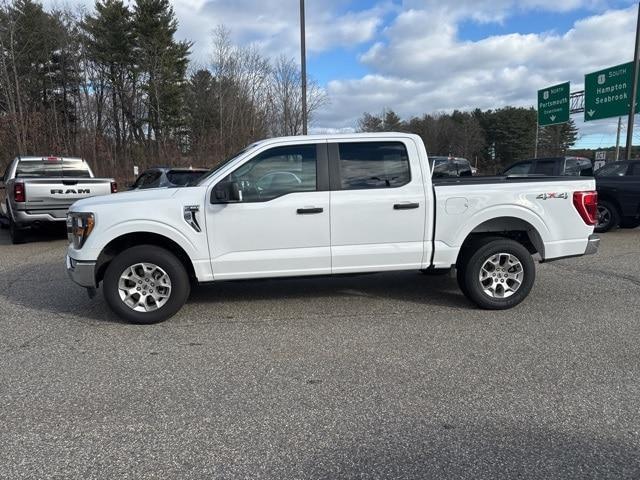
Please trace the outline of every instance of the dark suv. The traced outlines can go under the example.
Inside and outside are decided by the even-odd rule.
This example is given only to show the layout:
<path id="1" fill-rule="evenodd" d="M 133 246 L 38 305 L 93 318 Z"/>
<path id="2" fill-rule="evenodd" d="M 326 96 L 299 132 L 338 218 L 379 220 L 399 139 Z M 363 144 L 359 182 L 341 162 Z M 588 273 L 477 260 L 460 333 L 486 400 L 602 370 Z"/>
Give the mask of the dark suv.
<path id="1" fill-rule="evenodd" d="M 630 161 L 622 161 L 606 164 L 595 172 L 596 186 L 598 193 L 598 223 L 596 227 L 596 232 L 605 232 L 619 225 L 623 228 L 634 228 L 640 226 L 640 160 L 632 160 Z"/>
<path id="2" fill-rule="evenodd" d="M 166 187 L 175 187 L 193 185 L 209 170 L 198 168 L 182 168 L 160 167 L 155 167 L 144 171 L 136 180 L 130 189 L 144 189 Z"/>
<path id="3" fill-rule="evenodd" d="M 591 162 L 588 158 L 571 156 L 564 157 L 538 158 L 525 160 L 515 163 L 503 172 L 503 175 L 529 175 L 560 176 L 593 176 L 593 166 Z"/>

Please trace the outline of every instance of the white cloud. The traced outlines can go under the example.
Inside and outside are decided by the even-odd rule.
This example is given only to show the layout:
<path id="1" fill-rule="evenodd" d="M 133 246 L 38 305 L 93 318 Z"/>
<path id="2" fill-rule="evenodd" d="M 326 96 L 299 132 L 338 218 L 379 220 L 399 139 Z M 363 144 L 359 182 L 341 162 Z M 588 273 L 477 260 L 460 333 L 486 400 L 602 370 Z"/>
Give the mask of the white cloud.
<path id="1" fill-rule="evenodd" d="M 179 35 L 194 41 L 193 57 L 199 61 L 204 62 L 208 59 L 211 32 L 217 25 L 224 24 L 231 32 L 233 40 L 241 44 L 256 44 L 265 55 L 272 56 L 283 54 L 297 58 L 299 54 L 299 2 L 295 0 L 264 0 L 258 2 L 254 0 L 238 0 L 231 2 L 224 0 L 180 0 L 173 5 L 180 22 Z M 376 34 L 381 24 L 383 15 L 394 7 L 389 3 L 382 3 L 369 9 L 358 11 L 341 11 L 341 2 L 337 0 L 326 0 L 322 2 L 307 2 L 306 13 L 307 50 L 311 55 L 337 47 L 351 47 L 371 40 Z"/>
<path id="2" fill-rule="evenodd" d="M 477 41 L 461 41 L 458 36 L 457 25 L 460 18 L 455 10 L 431 9 L 404 9 L 384 32 L 384 37 L 361 56 L 361 60 L 373 73 L 359 79 L 336 80 L 328 84 L 327 91 L 332 102 L 318 117 L 319 125 L 337 127 L 353 126 L 363 111 L 377 112 L 389 106 L 405 117 L 429 112 L 448 111 L 455 109 L 495 108 L 507 105 L 531 106 L 535 104 L 537 90 L 546 86 L 566 81 L 572 81 L 572 91 L 582 87 L 585 73 L 632 60 L 635 28 L 635 7 L 608 11 L 577 21 L 571 30 L 563 34 L 552 32 L 536 34 L 510 34 L 494 36 Z M 585 126 L 584 133 L 611 132 L 615 122 L 591 122 Z M 491 4 L 508 9 L 514 1 L 492 2 L 477 0 L 475 12 L 480 13 Z M 551 8 L 556 4 L 579 2 L 549 2 L 545 0 L 527 0 L 528 6 Z M 519 1 L 519 9 L 525 4 Z"/>

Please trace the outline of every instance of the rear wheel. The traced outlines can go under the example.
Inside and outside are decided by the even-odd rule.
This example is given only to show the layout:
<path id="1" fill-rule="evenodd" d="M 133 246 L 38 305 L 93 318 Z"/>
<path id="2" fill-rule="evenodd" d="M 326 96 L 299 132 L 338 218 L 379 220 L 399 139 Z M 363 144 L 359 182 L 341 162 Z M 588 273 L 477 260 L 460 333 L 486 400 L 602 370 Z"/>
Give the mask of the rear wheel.
<path id="1" fill-rule="evenodd" d="M 616 227 L 620 221 L 620 216 L 615 205 L 605 199 L 598 202 L 597 209 L 598 216 L 595 231 L 599 233 L 604 233 Z"/>
<path id="2" fill-rule="evenodd" d="M 112 260 L 107 269 L 103 281 L 103 291 L 105 299 L 113 311 L 120 317 L 132 323 L 145 324 L 157 323 L 165 320 L 177 313 L 187 300 L 190 292 L 189 276 L 180 260 L 167 250 L 153 245 L 144 245 L 130 248 L 122 252 Z"/>
<path id="3" fill-rule="evenodd" d="M 13 220 L 9 217 L 9 233 L 13 244 L 19 244 L 24 242 L 24 231 L 17 226 Z"/>
<path id="4" fill-rule="evenodd" d="M 529 251 L 521 244 L 513 240 L 493 237 L 474 242 L 473 249 L 466 248 L 461 259 L 458 280 L 464 295 L 481 308 L 497 310 L 514 307 L 525 299 L 531 290 L 535 279 L 535 264 Z"/>

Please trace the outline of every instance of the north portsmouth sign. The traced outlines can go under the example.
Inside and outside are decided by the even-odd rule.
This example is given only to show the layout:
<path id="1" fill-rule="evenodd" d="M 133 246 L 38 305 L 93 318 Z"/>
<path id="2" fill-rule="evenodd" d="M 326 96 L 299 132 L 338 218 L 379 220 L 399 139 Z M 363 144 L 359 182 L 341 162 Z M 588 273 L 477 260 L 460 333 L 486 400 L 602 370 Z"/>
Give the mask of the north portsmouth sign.
<path id="1" fill-rule="evenodd" d="M 584 120 L 588 121 L 628 115 L 632 90 L 633 70 L 633 62 L 629 62 L 585 75 Z"/>
<path id="2" fill-rule="evenodd" d="M 570 82 L 564 83 L 549 87 L 538 91 L 538 126 L 544 126 L 558 124 L 568 122 L 570 110 Z"/>

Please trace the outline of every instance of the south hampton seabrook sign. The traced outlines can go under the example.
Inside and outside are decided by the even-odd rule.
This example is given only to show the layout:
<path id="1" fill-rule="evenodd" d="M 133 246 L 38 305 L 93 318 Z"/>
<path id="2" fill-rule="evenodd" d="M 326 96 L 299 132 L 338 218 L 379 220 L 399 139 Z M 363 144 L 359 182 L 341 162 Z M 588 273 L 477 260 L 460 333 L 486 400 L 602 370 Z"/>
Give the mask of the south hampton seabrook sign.
<path id="1" fill-rule="evenodd" d="M 633 62 L 629 62 L 585 75 L 584 120 L 588 121 L 628 115 L 631 101 L 633 78 Z"/>
<path id="2" fill-rule="evenodd" d="M 569 121 L 570 107 L 570 82 L 564 83 L 549 87 L 538 91 L 538 126 L 544 126 L 564 123 Z"/>

